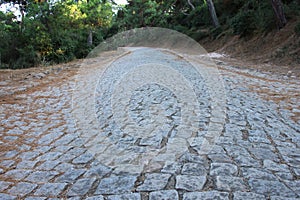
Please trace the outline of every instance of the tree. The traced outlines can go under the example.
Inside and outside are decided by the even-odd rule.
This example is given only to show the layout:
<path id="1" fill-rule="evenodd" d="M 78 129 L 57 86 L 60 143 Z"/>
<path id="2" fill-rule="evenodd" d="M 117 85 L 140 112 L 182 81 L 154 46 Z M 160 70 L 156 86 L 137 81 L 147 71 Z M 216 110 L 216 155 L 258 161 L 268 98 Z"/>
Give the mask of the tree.
<path id="1" fill-rule="evenodd" d="M 217 17 L 217 15 L 215 9 L 214 4 L 212 0 L 206 0 L 207 5 L 212 19 L 213 24 L 216 28 L 220 26 L 219 21 Z"/>
<path id="2" fill-rule="evenodd" d="M 287 21 L 284 13 L 283 4 L 281 0 L 271 0 L 272 5 L 277 21 L 277 25 L 279 29 L 283 28 L 286 25 Z"/>

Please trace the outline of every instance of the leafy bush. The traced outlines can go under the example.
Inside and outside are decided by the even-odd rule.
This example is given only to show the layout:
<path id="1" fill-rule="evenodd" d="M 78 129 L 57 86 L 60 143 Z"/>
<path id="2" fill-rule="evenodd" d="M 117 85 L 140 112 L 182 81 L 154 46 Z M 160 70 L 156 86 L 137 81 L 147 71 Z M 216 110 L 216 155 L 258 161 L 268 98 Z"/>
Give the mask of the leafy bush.
<path id="1" fill-rule="evenodd" d="M 252 11 L 244 11 L 246 12 L 241 11 L 231 20 L 230 25 L 233 30 L 233 33 L 237 35 L 241 35 L 243 37 L 252 33 L 256 29 L 255 24 L 256 23 L 255 21 L 254 12 Z"/>
<path id="2" fill-rule="evenodd" d="M 299 36 L 300 36 L 300 22 L 298 22 L 294 29 L 295 33 Z"/>

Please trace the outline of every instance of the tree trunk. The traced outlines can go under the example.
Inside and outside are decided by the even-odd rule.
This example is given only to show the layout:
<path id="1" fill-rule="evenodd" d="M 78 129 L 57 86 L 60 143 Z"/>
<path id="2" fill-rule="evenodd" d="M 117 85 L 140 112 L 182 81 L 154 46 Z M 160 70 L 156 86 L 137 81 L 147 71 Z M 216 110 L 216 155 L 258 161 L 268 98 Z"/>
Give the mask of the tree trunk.
<path id="1" fill-rule="evenodd" d="M 220 26 L 216 13 L 213 1 L 211 0 L 206 0 L 206 2 L 208 6 L 209 11 L 213 22 L 213 24 L 216 28 Z"/>
<path id="2" fill-rule="evenodd" d="M 92 29 L 90 29 L 89 32 L 88 39 L 87 40 L 88 46 L 92 46 L 93 44 L 93 36 Z"/>
<path id="3" fill-rule="evenodd" d="M 286 24 L 287 22 L 284 12 L 283 5 L 281 0 L 271 0 L 272 6 L 276 17 L 277 25 L 279 29 L 283 28 Z"/>

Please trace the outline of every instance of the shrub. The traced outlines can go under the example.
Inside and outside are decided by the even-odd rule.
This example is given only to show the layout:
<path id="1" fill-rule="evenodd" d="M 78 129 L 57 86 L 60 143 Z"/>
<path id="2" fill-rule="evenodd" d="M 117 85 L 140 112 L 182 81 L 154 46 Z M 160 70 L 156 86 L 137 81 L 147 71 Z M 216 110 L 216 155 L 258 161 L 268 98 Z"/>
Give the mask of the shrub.
<path id="1" fill-rule="evenodd" d="M 244 11 L 246 12 L 241 11 L 231 20 L 230 25 L 233 30 L 233 33 L 237 35 L 241 35 L 242 37 L 252 34 L 255 29 L 256 29 L 255 22 L 254 12 L 250 10 L 248 11 Z"/>
<path id="2" fill-rule="evenodd" d="M 298 22 L 294 29 L 295 33 L 299 36 L 300 36 L 300 22 Z"/>

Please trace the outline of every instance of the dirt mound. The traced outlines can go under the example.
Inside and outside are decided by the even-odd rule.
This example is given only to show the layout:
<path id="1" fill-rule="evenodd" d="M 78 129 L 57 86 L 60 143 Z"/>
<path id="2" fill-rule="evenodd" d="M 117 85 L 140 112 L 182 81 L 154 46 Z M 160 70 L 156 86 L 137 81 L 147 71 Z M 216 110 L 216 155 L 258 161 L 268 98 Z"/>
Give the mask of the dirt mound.
<path id="1" fill-rule="evenodd" d="M 294 31 L 295 26 L 299 21 L 294 20 L 289 22 L 282 30 L 274 30 L 266 34 L 257 34 L 251 37 L 245 38 L 240 38 L 239 36 L 225 35 L 218 39 L 217 40 L 205 39 L 199 42 L 210 52 L 217 51 L 217 52 L 230 55 L 230 60 L 243 61 L 239 63 L 245 66 L 238 66 L 241 67 L 250 68 L 282 74 L 292 74 L 299 77 L 300 73 L 300 38 Z"/>

